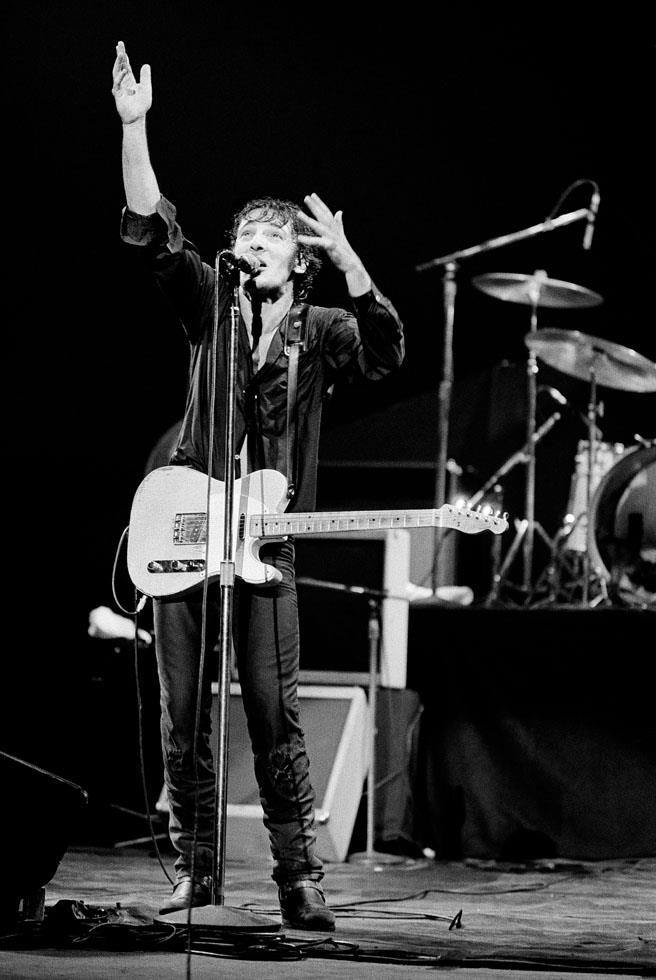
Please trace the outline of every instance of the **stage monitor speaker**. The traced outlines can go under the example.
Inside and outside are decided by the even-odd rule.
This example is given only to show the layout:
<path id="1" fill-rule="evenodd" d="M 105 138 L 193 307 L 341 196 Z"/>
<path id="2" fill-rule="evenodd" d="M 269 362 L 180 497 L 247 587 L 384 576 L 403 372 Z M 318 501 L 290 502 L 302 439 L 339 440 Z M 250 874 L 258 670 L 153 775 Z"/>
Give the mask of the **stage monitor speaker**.
<path id="1" fill-rule="evenodd" d="M 42 918 L 44 889 L 56 872 L 87 801 L 87 793 L 80 786 L 24 760 L 4 752 L 0 752 L 0 778 L 4 794 L 3 804 L 0 810 L 0 834 L 6 843 L 2 873 L 2 893 L 0 897 L 0 919 L 4 921 L 17 918 L 19 914 L 31 918 Z"/>
<path id="2" fill-rule="evenodd" d="M 324 862 L 342 862 L 346 859 L 362 794 L 368 761 L 367 724 L 368 707 L 364 691 L 356 686 L 300 685 L 299 690 L 300 713 L 310 762 L 310 774 L 316 798 L 317 854 Z M 226 817 L 226 859 L 234 861 L 271 860 L 268 834 L 263 824 L 263 813 L 253 769 L 253 759 L 239 683 L 232 683 L 228 722 L 228 797 Z M 156 805 L 159 812 L 169 811 L 164 788 Z M 218 686 L 214 683 L 214 732 L 218 715 Z"/>

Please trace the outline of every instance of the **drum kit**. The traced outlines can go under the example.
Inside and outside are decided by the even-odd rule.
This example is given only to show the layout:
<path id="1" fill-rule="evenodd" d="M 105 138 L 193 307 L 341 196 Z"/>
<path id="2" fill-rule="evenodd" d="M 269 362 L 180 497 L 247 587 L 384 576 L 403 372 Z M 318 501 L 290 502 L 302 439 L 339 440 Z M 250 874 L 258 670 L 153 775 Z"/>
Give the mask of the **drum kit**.
<path id="1" fill-rule="evenodd" d="M 503 563 L 494 572 L 491 598 L 497 598 L 521 544 L 523 548 L 524 566 L 523 591 L 527 597 L 536 591 L 532 584 L 533 547 L 536 532 L 542 537 L 552 553 L 546 578 L 550 584 L 549 600 L 556 602 L 561 566 L 574 557 L 580 557 L 580 582 L 576 583 L 583 605 L 595 605 L 607 599 L 609 587 L 620 588 L 629 584 L 629 593 L 639 595 L 638 605 L 656 602 L 656 588 L 653 583 L 656 560 L 656 439 L 634 436 L 638 443 L 631 447 L 603 442 L 597 424 L 600 413 L 597 391 L 600 387 L 635 393 L 656 393 L 656 364 L 625 346 L 573 330 L 537 328 L 538 308 L 589 308 L 603 303 L 603 296 L 577 284 L 548 278 L 544 269 L 531 274 L 490 273 L 473 278 L 472 285 L 483 293 L 503 301 L 526 305 L 531 308 L 530 330 L 524 338 L 527 349 L 527 428 L 524 458 L 526 468 L 524 521 L 516 522 L 517 532 Z M 552 541 L 535 518 L 535 448 L 541 433 L 536 431 L 536 404 L 538 361 L 586 383 L 589 393 L 586 418 L 588 438 L 579 442 L 568 510 L 563 526 Z M 646 562 L 652 569 L 647 590 L 626 577 L 636 563 Z M 593 583 L 600 587 L 596 596 L 592 596 Z"/>

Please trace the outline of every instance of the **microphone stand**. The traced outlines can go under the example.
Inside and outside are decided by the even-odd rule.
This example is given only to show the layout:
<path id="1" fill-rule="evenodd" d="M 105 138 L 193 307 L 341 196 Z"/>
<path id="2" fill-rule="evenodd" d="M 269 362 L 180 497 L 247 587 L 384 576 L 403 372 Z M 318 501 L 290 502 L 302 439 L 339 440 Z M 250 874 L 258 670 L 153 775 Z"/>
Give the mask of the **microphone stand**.
<path id="1" fill-rule="evenodd" d="M 232 287 L 226 387 L 226 415 L 225 424 L 223 556 L 220 565 L 220 610 L 218 708 L 215 767 L 216 771 L 215 788 L 214 850 L 215 862 L 210 905 L 186 909 L 163 916 L 163 920 L 232 930 L 267 931 L 279 931 L 280 924 L 271 918 L 255 914 L 244 909 L 225 907 L 225 845 L 226 839 L 229 709 L 232 651 L 232 624 L 235 572 L 234 549 L 234 430 L 239 320 L 239 269 L 237 265 L 228 265 L 226 272 Z M 224 253 L 218 252 L 215 261 L 214 340 L 218 338 L 219 314 L 219 289 L 221 257 Z M 211 526 L 210 517 L 210 494 L 208 493 L 206 522 L 208 545 Z"/>
<path id="2" fill-rule="evenodd" d="M 225 443 L 224 454 L 224 490 L 223 556 L 220 566 L 220 618 L 217 737 L 215 829 L 214 841 L 215 871 L 212 892 L 212 903 L 217 906 L 224 905 L 224 880 L 227 798 L 227 754 L 229 701 L 232 651 L 232 616 L 235 572 L 233 527 L 234 473 L 234 427 L 237 347 L 239 312 L 239 270 L 232 268 L 229 273 L 232 286 L 232 299 L 230 307 L 230 328 L 226 393 Z M 218 303 L 218 280 L 214 301 Z M 220 265 L 217 258 L 217 274 Z"/>
<path id="3" fill-rule="evenodd" d="M 351 593 L 367 598 L 369 611 L 368 622 L 369 656 L 368 701 L 368 740 L 366 776 L 367 784 L 367 815 L 366 848 L 365 852 L 351 853 L 348 857 L 348 862 L 372 865 L 405 863 L 405 858 L 385 852 L 379 852 L 374 849 L 374 827 L 376 780 L 375 753 L 377 728 L 376 723 L 376 711 L 379 671 L 379 662 L 381 635 L 380 614 L 382 600 L 388 598 L 402 599 L 409 603 L 408 597 L 391 593 L 387 590 L 377 590 L 365 587 L 332 582 L 306 577 L 297 577 L 297 585 L 305 585 Z"/>
<path id="4" fill-rule="evenodd" d="M 581 208 L 553 219 L 549 219 L 516 232 L 487 240 L 481 243 L 428 261 L 416 266 L 415 271 L 419 273 L 439 268 L 443 269 L 442 280 L 444 324 L 442 371 L 438 395 L 438 454 L 436 465 L 434 492 L 434 507 L 439 508 L 445 502 L 446 490 L 446 472 L 451 394 L 453 379 L 453 329 L 455 318 L 455 302 L 457 290 L 456 275 L 459 261 L 510 244 L 539 235 L 590 217 L 590 209 Z M 434 593 L 439 583 L 439 570 L 440 546 L 442 539 L 441 529 L 436 528 L 434 536 L 434 550 L 432 570 L 432 585 Z"/>

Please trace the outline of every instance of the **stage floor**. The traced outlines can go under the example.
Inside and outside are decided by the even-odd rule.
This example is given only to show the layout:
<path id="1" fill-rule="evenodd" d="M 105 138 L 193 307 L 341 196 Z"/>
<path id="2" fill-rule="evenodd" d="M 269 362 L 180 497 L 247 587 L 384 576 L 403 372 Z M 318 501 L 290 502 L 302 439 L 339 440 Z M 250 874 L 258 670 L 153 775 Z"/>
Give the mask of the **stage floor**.
<path id="1" fill-rule="evenodd" d="M 488 862 L 442 862 L 398 858 L 396 863 L 365 864 L 352 862 L 328 865 L 324 884 L 329 902 L 337 916 L 337 929 L 329 940 L 322 934 L 280 930 L 260 935 L 256 949 L 238 946 L 255 940 L 244 931 L 230 942 L 215 929 L 204 933 L 205 951 L 220 957 L 186 953 L 186 927 L 165 927 L 166 916 L 153 923 L 160 902 L 170 893 L 170 885 L 153 850 L 139 846 L 123 848 L 75 848 L 67 851 L 46 891 L 46 923 L 74 921 L 74 910 L 83 911 L 82 942 L 71 938 L 77 927 L 50 930 L 49 936 L 17 931 L 12 939 L 5 936 L 0 947 L 0 975 L 17 979 L 47 976 L 52 980 L 115 980 L 120 976 L 164 980 L 170 977 L 311 978 L 386 978 L 422 976 L 439 968 L 443 975 L 474 976 L 479 980 L 515 976 L 545 980 L 584 972 L 587 977 L 646 976 L 656 972 L 656 858 L 585 863 L 560 859 L 511 865 Z M 237 907 L 261 914 L 266 922 L 280 923 L 276 892 L 267 861 L 227 864 L 225 912 Z M 172 875 L 170 854 L 162 854 L 163 865 Z M 95 918 L 99 924 L 95 932 L 85 926 Z"/>

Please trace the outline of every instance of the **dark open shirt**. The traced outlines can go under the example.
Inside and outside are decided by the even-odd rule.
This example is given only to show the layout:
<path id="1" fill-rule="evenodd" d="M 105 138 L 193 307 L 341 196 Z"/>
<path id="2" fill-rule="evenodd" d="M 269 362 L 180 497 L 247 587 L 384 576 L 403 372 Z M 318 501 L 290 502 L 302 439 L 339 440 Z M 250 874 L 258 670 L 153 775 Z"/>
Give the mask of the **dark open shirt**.
<path id="1" fill-rule="evenodd" d="M 315 507 L 320 426 L 323 403 L 328 390 L 338 380 L 379 379 L 400 366 L 404 356 L 403 324 L 391 303 L 372 285 L 371 291 L 353 300 L 353 313 L 339 308 L 307 307 L 305 346 L 298 362 L 296 454 L 295 494 L 287 510 L 310 511 Z M 207 472 L 209 407 L 208 364 L 211 353 L 214 318 L 215 268 L 203 262 L 194 246 L 183 237 L 173 205 L 162 197 L 155 214 L 145 217 L 124 209 L 120 236 L 128 243 L 144 246 L 152 272 L 181 321 L 191 348 L 190 380 L 185 413 L 171 462 Z M 240 316 L 238 342 L 234 440 L 237 453 L 248 430 L 249 470 L 268 468 L 287 474 L 287 363 L 281 327 L 273 335 L 264 364 L 255 372 L 246 327 Z M 218 305 L 218 323 L 214 442 L 212 476 L 223 481 L 225 474 L 225 413 L 232 288 L 222 282 Z"/>

